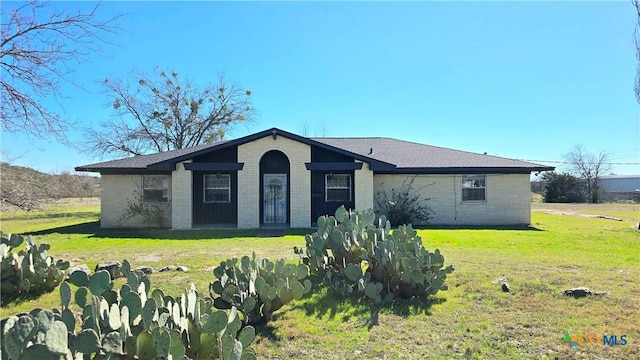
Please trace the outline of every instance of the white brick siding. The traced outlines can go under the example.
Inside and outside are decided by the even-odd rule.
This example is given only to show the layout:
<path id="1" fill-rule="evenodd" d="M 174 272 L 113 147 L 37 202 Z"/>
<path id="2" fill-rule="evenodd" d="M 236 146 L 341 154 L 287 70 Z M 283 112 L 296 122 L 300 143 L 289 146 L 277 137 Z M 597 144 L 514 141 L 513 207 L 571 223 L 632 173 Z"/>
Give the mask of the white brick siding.
<path id="1" fill-rule="evenodd" d="M 238 172 L 238 228 L 256 228 L 260 226 L 260 164 L 260 160 L 265 153 L 272 150 L 279 150 L 288 157 L 290 164 L 290 178 L 289 189 L 290 197 L 290 227 L 310 227 L 310 202 L 311 180 L 310 171 L 306 170 L 305 163 L 311 161 L 311 146 L 278 135 L 275 140 L 269 136 L 238 146 L 238 162 L 244 163 L 243 169 Z"/>
<path id="2" fill-rule="evenodd" d="M 392 188 L 399 188 L 404 179 L 415 178 L 413 188 L 423 188 L 424 197 L 431 199 L 426 203 L 434 210 L 430 224 L 468 225 L 502 225 L 529 224 L 531 216 L 530 207 L 530 187 L 528 174 L 488 174 L 486 181 L 486 202 L 462 202 L 461 192 L 461 175 L 374 175 L 374 193 L 384 188 L 387 192 Z"/>
<path id="3" fill-rule="evenodd" d="M 373 171 L 369 170 L 369 164 L 364 163 L 361 170 L 355 170 L 355 206 L 357 210 L 362 210 L 373 209 L 374 183 L 373 179 L 374 179 Z"/>
<path id="4" fill-rule="evenodd" d="M 119 221 L 127 207 L 130 199 L 133 200 L 137 192 L 141 197 L 142 189 L 142 175 L 111 175 L 105 174 L 101 176 L 101 206 L 100 225 L 104 228 L 131 227 L 150 227 L 155 225 L 147 223 L 141 216 L 136 216 L 123 223 Z M 166 217 L 171 218 L 171 210 L 167 208 Z M 171 193 L 169 193 L 169 201 L 171 201 Z M 171 180 L 169 186 L 171 189 Z"/>
<path id="5" fill-rule="evenodd" d="M 192 171 L 184 169 L 184 163 L 191 162 L 189 161 L 176 164 L 176 169 L 172 173 L 171 189 L 172 203 L 172 219 L 171 224 L 173 229 L 188 229 L 192 228 L 192 213 L 193 209 L 192 202 L 192 183 Z"/>
<path id="6" fill-rule="evenodd" d="M 357 210 L 366 210 L 375 207 L 375 196 L 378 191 L 399 188 L 404 180 L 414 179 L 414 188 L 421 189 L 428 200 L 427 205 L 433 209 L 431 224 L 464 225 L 500 225 L 529 224 L 531 219 L 529 174 L 486 174 L 486 202 L 462 202 L 462 175 L 396 175 L 386 174 L 374 175 L 366 162 L 361 169 L 354 172 L 355 206 Z M 267 152 L 274 150 L 284 153 L 289 161 L 289 223 L 291 227 L 311 227 L 311 171 L 307 170 L 305 164 L 311 161 L 311 146 L 282 136 L 273 137 L 269 135 L 237 146 L 237 160 L 245 165 L 237 174 L 237 196 L 237 228 L 257 228 L 261 225 L 260 180 L 260 161 Z M 102 175 L 101 212 L 101 227 L 137 227 L 154 226 L 138 216 L 123 223 L 119 221 L 128 204 L 128 199 L 132 199 L 136 191 L 142 192 L 142 175 Z M 185 170 L 184 162 L 177 164 L 170 177 L 168 218 L 173 229 L 191 229 L 193 222 L 193 186 L 192 171 Z"/>

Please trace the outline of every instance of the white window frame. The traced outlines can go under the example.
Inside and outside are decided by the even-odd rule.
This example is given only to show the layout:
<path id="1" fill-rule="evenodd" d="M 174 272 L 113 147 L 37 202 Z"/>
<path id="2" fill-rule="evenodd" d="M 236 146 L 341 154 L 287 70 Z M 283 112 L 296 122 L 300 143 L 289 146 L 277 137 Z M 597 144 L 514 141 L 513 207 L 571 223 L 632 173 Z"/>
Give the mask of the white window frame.
<path id="1" fill-rule="evenodd" d="M 170 176 L 168 175 L 143 175 L 141 180 L 142 184 L 142 195 L 143 201 L 148 202 L 168 202 L 169 198 Z M 154 187 L 146 183 L 149 182 L 144 180 L 152 177 L 160 177 L 164 178 L 159 183 L 166 183 L 166 187 Z M 158 201 L 159 200 L 151 200 L 146 198 L 144 194 L 148 191 L 163 191 L 161 196 L 162 200 Z"/>
<path id="2" fill-rule="evenodd" d="M 203 174 L 203 203 L 231 203 L 231 179 L 230 174 Z M 213 200 L 207 202 L 206 195 L 207 190 L 227 190 L 227 200 L 217 201 Z M 206 178 L 209 176 L 219 178 L 227 178 L 227 186 L 222 187 L 218 186 L 214 187 L 207 187 L 207 183 Z"/>
<path id="3" fill-rule="evenodd" d="M 330 173 L 325 175 L 325 202 L 352 202 L 352 174 L 336 174 Z M 339 200 L 329 200 L 328 193 L 329 195 L 329 190 L 344 190 L 347 189 L 349 194 L 348 200 L 341 199 Z M 349 180 L 349 185 L 345 187 L 346 186 L 334 186 L 336 185 L 330 186 L 329 183 L 329 179 L 338 176 L 347 176 Z"/>
<path id="4" fill-rule="evenodd" d="M 462 202 L 469 203 L 477 203 L 486 202 L 487 196 L 487 174 L 466 174 L 461 176 L 461 184 L 462 188 L 461 195 Z M 482 189 L 484 193 L 484 199 L 472 200 L 465 199 L 465 189 Z M 478 178 L 482 178 L 481 182 L 477 182 Z"/>

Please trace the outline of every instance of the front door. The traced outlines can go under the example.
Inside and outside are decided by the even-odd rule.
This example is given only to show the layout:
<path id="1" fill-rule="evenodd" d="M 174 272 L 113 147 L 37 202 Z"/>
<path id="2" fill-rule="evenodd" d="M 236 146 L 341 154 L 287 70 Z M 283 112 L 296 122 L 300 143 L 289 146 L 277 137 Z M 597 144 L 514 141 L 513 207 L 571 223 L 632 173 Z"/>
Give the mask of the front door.
<path id="1" fill-rule="evenodd" d="M 287 174 L 264 174 L 263 199 L 263 223 L 268 224 L 285 224 L 287 221 Z"/>

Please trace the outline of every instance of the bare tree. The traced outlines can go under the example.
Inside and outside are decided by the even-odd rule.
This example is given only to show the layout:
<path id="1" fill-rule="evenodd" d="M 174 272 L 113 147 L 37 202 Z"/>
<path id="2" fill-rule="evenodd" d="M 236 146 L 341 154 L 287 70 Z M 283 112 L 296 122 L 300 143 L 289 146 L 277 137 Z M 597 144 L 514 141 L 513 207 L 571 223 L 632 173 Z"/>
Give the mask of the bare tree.
<path id="1" fill-rule="evenodd" d="M 306 137 L 326 137 L 327 135 L 327 130 L 326 126 L 323 122 L 319 125 L 314 126 L 313 133 L 314 134 L 312 134 L 310 125 L 306 122 L 304 122 L 301 127 L 299 131 L 299 134 Z"/>
<path id="2" fill-rule="evenodd" d="M 11 165 L 3 161 L 0 165 L 0 202 L 4 211 L 7 206 L 29 212 L 35 210 L 39 210 L 53 204 L 61 198 L 73 198 L 96 197 L 100 195 L 96 177 L 73 175 L 67 171 L 57 175 L 48 174 L 26 167 Z"/>
<path id="3" fill-rule="evenodd" d="M 154 76 L 147 76 L 141 73 L 134 74 L 136 81 L 132 84 L 124 80 L 103 80 L 107 94 L 112 98 L 109 104 L 114 110 L 116 115 L 111 121 L 104 123 L 100 129 L 88 129 L 86 149 L 95 154 L 102 156 L 109 154 L 139 155 L 151 152 L 161 152 L 220 141 L 230 127 L 236 123 L 251 120 L 254 114 L 250 101 L 251 91 L 239 88 L 236 84 L 227 83 L 223 76 L 219 76 L 215 84 L 199 87 L 189 80 L 181 78 L 176 72 L 167 72 L 157 69 Z"/>
<path id="4" fill-rule="evenodd" d="M 600 187 L 600 177 L 610 170 L 609 158 L 609 154 L 601 151 L 597 154 L 588 153 L 582 145 L 578 144 L 568 153 L 564 155 L 565 160 L 570 164 L 572 174 L 582 179 L 586 189 L 589 202 L 596 203 L 600 201 L 599 197 Z"/>
<path id="5" fill-rule="evenodd" d="M 638 62 L 637 67 L 635 86 L 634 88 L 635 92 L 636 99 L 640 104 L 640 4 L 639 0 L 631 0 L 635 8 L 637 16 L 637 22 L 634 33 L 634 39 L 636 50 L 636 58 Z"/>
<path id="6" fill-rule="evenodd" d="M 99 190 L 96 178 L 85 175 L 74 175 L 68 171 L 64 171 L 55 175 L 50 175 L 49 183 L 53 185 L 57 190 L 56 197 L 61 198 L 84 198 L 99 197 Z"/>
<path id="7" fill-rule="evenodd" d="M 119 29 L 111 24 L 120 16 L 113 17 L 105 21 L 97 20 L 98 4 L 87 12 L 72 12 L 66 8 L 57 9 L 47 2 L 32 0 L 25 3 L 2 2 L 3 19 L 1 29 L 0 72 L 0 122 L 3 130 L 14 133 L 21 132 L 40 138 L 45 138 L 52 135 L 61 141 L 66 139 L 65 133 L 71 123 L 43 104 L 45 99 L 58 99 L 64 96 L 59 85 L 63 82 L 75 84 L 70 75 L 77 66 L 78 62 L 86 60 L 88 55 L 102 52 L 100 47 L 106 43 L 103 35 L 115 32 Z"/>
<path id="8" fill-rule="evenodd" d="M 310 131 L 309 124 L 306 122 L 304 122 L 301 127 L 299 133 L 302 136 L 306 137 L 310 136 Z"/>
<path id="9" fill-rule="evenodd" d="M 0 180 L 2 184 L 0 188 L 0 202 L 3 208 L 7 205 L 29 212 L 33 210 L 40 209 L 45 205 L 53 203 L 57 198 L 57 190 L 54 184 L 49 181 L 49 177 L 45 174 L 27 168 L 12 166 L 7 163 L 0 163 Z"/>

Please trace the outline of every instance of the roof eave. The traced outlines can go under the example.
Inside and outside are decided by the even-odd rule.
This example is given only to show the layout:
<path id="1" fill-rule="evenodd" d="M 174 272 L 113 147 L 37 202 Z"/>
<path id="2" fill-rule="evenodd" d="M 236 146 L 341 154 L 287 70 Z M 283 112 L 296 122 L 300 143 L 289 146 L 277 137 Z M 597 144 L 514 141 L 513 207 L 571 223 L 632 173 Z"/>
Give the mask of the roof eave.
<path id="1" fill-rule="evenodd" d="M 73 168 L 77 171 L 82 172 L 92 172 L 99 173 L 102 175 L 119 175 L 136 174 L 134 175 L 143 174 L 165 174 L 170 173 L 170 171 L 151 169 L 144 168 L 122 167 L 118 168 L 110 167 L 85 167 L 84 166 Z"/>
<path id="2" fill-rule="evenodd" d="M 79 166 L 74 168 L 74 170 L 78 172 L 100 172 L 98 171 L 97 171 L 93 168 L 85 166 Z"/>
<path id="3" fill-rule="evenodd" d="M 407 167 L 401 168 L 399 167 L 392 170 L 377 170 L 376 173 L 393 174 L 529 174 L 532 172 L 551 171 L 555 169 L 554 167 L 539 166 L 541 167 L 413 167 L 409 168 Z"/>

